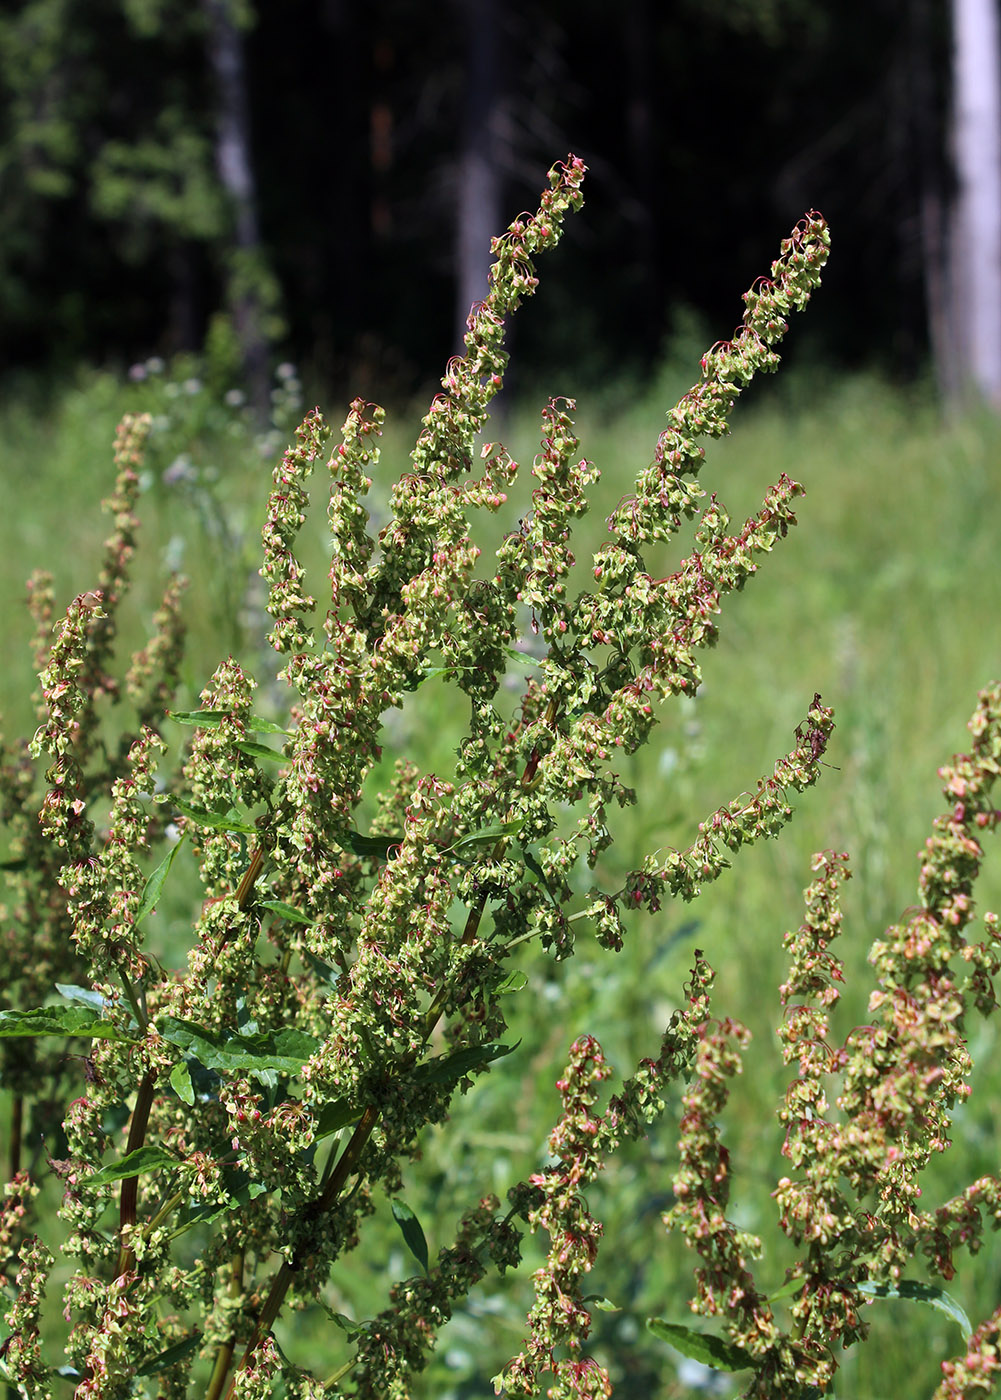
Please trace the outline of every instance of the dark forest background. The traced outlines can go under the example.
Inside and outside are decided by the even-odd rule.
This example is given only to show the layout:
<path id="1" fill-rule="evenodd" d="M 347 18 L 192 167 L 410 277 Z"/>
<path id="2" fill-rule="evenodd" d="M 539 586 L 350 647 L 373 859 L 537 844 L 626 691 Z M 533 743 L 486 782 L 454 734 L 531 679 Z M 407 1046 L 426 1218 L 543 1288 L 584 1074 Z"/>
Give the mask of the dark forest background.
<path id="1" fill-rule="evenodd" d="M 546 268 L 537 308 L 518 325 L 516 366 L 523 383 L 544 362 L 592 380 L 641 377 L 656 361 L 680 314 L 693 309 L 724 333 L 740 314 L 733 292 L 767 266 L 780 236 L 811 206 L 829 218 L 835 245 L 827 289 L 801 332 L 804 352 L 845 367 L 876 363 L 890 376 L 914 376 L 929 358 L 927 294 L 950 184 L 948 153 L 949 14 L 936 0 L 672 0 L 440 0 L 280 0 L 8 0 L 0 9 L 0 370 L 58 371 L 82 361 L 116 364 L 202 345 L 213 316 L 226 310 L 237 328 L 252 379 L 275 354 L 289 356 L 338 389 L 408 393 L 434 376 L 457 345 L 462 316 L 485 282 L 486 238 L 536 201 L 547 167 L 571 150 L 589 164 L 585 215 L 572 221 L 559 256 Z"/>

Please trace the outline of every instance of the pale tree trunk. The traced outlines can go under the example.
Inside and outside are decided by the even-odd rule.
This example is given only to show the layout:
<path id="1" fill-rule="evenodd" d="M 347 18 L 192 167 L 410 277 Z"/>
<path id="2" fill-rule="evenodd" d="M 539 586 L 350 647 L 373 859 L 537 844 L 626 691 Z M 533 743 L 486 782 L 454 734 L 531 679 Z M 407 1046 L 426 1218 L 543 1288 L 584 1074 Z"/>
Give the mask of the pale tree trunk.
<path id="1" fill-rule="evenodd" d="M 456 348 L 461 349 L 470 307 L 487 296 L 491 237 L 501 233 L 501 181 L 497 119 L 501 88 L 501 37 L 496 0 L 458 0 L 465 36 L 465 107 L 457 186 L 456 295 Z"/>
<path id="2" fill-rule="evenodd" d="M 946 151 L 946 137 L 939 98 L 944 78 L 941 61 L 942 44 L 938 0 L 910 0 L 907 12 L 906 91 L 903 97 L 913 153 L 927 334 L 940 395 L 945 402 L 959 401 L 960 387 L 949 292 L 948 239 L 950 176 Z"/>
<path id="3" fill-rule="evenodd" d="M 953 38 L 953 136 L 957 190 L 950 237 L 949 302 L 953 346 L 960 392 L 973 392 L 1001 409 L 1001 35 L 999 31 L 998 0 L 952 0 Z"/>
<path id="4" fill-rule="evenodd" d="M 230 308 L 241 349 L 250 397 L 259 417 L 266 417 L 269 400 L 268 344 L 263 325 L 262 299 L 258 281 L 264 269 L 251 150 L 247 82 L 242 34 L 233 17 L 231 0 L 201 0 L 208 19 L 208 50 L 217 88 L 216 166 L 232 210 L 235 247 L 230 269 Z"/>

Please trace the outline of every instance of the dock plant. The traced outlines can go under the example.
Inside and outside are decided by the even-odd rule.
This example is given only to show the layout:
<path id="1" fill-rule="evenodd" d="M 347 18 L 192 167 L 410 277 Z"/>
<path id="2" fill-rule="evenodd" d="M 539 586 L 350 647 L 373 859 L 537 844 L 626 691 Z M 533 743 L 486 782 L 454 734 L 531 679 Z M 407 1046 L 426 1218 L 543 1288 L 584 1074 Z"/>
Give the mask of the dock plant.
<path id="1" fill-rule="evenodd" d="M 696 693 L 721 610 L 793 526 L 800 485 L 782 474 L 743 524 L 700 484 L 705 441 L 726 434 L 732 406 L 756 373 L 775 370 L 789 314 L 806 306 L 828 257 L 828 226 L 812 211 L 786 237 L 768 275 L 750 287 L 738 331 L 711 348 L 589 559 L 575 559 L 572 536 L 598 474 L 575 438 L 572 399 L 551 399 L 541 410 L 541 449 L 526 469 L 486 434 L 488 406 L 503 384 L 505 327 L 582 198 L 583 163 L 572 156 L 552 170 L 539 205 L 494 241 L 488 297 L 470 313 L 464 353 L 450 362 L 378 530 L 364 504 L 378 465 L 383 410 L 356 399 L 338 433 L 311 410 L 273 472 L 261 560 L 276 667 L 265 677 L 224 656 L 189 709 L 178 700 L 184 601 L 180 580 L 170 581 L 148 645 L 117 671 L 116 622 L 136 544 L 139 477 L 150 419 L 127 417 L 116 439 L 113 528 L 94 587 L 60 610 L 44 574 L 30 582 L 39 691 L 34 737 L 4 745 L 0 776 L 5 881 L 0 1039 L 8 1174 L 0 1220 L 0 1274 L 6 1297 L 0 1380 L 26 1400 L 415 1397 L 438 1334 L 471 1292 L 519 1265 L 526 1231 L 549 1241 L 520 1344 L 492 1382 L 499 1396 L 607 1397 L 610 1368 L 594 1353 L 589 1276 L 604 1242 L 586 1192 L 623 1143 L 642 1138 L 669 1102 L 681 1106 L 664 1229 L 684 1236 L 694 1255 L 691 1310 L 710 1323 L 650 1317 L 648 1328 L 679 1351 L 734 1375 L 749 1397 L 817 1396 L 830 1390 L 841 1350 L 866 1338 L 868 1309 L 886 1297 L 915 1297 L 960 1314 L 943 1286 L 907 1281 L 908 1264 L 921 1259 L 944 1284 L 1001 1213 L 1001 1178 L 980 1178 L 954 1199 L 927 1207 L 918 1183 L 931 1157 L 949 1147 L 950 1110 L 969 1092 L 968 1015 L 993 1011 L 997 921 L 987 915 L 982 942 L 967 941 L 983 836 L 1000 818 L 989 793 L 1001 761 L 1001 689 L 984 691 L 971 722 L 971 751 L 942 772 L 949 804 L 926 845 L 918 906 L 873 945 L 871 1021 L 834 1044 L 828 1024 L 843 972 L 835 951 L 847 856 L 817 855 L 803 925 L 787 937 L 788 979 L 774 995 L 789 1086 L 776 1110 L 786 1133 L 773 1187 L 776 1220 L 799 1254 L 782 1287 L 768 1294 L 753 1272 L 763 1246 L 728 1215 L 731 1168 L 718 1124 L 748 1033 L 713 1002 L 713 968 L 698 949 L 673 1011 L 640 1062 L 617 1074 L 586 1025 L 568 1034 L 549 1149 L 506 1194 L 454 1200 L 455 1239 L 432 1256 L 402 1183 L 428 1132 L 480 1075 L 506 1075 L 520 1053 L 507 1024 L 513 950 L 530 943 L 560 964 L 587 930 L 611 959 L 629 943 L 631 920 L 661 916 L 723 875 L 743 846 L 782 832 L 795 794 L 818 781 L 835 720 L 816 694 L 770 773 L 717 810 L 693 814 L 688 844 L 654 850 L 614 883 L 604 857 L 635 794 L 622 776 L 669 704 Z M 331 1266 L 365 1259 L 367 1225 L 386 1197 L 415 1263 L 373 1317 L 346 1318 L 327 1301 Z M 424 771 L 395 746 L 392 712 L 406 705 L 437 725 L 442 685 L 461 694 L 467 718 L 447 771 Z M 979 1395 L 1001 1365 L 1001 1309 L 966 1329 L 966 1349 L 943 1366 L 941 1398 Z M 283 1354 L 272 1329 L 280 1313 L 310 1306 L 327 1310 L 334 1366 L 315 1374 Z M 314 471 L 329 478 L 330 570 L 319 604 L 296 551 Z M 526 470 L 534 479 L 530 508 L 490 554 L 476 541 Z M 186 896 L 180 869 L 198 870 L 183 936 L 158 934 Z M 662 577 L 651 563 L 687 529 L 692 548 Z M 50 1320 L 62 1309 L 69 1327 L 64 1355 L 55 1354 Z M 254 693 L 275 695 L 275 668 L 285 708 L 263 714 Z"/>

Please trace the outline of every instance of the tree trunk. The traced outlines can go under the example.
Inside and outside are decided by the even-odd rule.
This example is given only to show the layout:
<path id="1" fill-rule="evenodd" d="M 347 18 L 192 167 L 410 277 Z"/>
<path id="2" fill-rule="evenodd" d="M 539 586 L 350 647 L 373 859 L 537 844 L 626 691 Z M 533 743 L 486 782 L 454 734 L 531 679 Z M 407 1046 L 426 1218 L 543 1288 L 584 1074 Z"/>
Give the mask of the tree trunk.
<path id="1" fill-rule="evenodd" d="M 953 348 L 961 393 L 973 392 L 1001 409 L 1001 56 L 997 0 L 952 0 L 953 40 L 953 138 L 957 190 L 950 237 L 948 300 L 952 329 L 949 339 Z"/>
<path id="2" fill-rule="evenodd" d="M 263 308 L 260 280 L 264 270 L 251 151 L 249 110 L 243 41 L 228 0 L 202 0 L 208 20 L 208 50 L 217 90 L 216 164 L 219 176 L 232 208 L 235 245 L 229 267 L 229 294 L 230 308 L 241 349 L 250 398 L 258 416 L 266 419 L 269 401 L 268 345 L 263 323 Z"/>
<path id="3" fill-rule="evenodd" d="M 462 145 L 459 159 L 457 201 L 456 347 L 461 350 L 469 308 L 487 296 L 491 237 L 501 232 L 501 182 L 496 118 L 500 95 L 501 37 L 496 0 L 458 0 L 465 33 L 465 104 Z"/>

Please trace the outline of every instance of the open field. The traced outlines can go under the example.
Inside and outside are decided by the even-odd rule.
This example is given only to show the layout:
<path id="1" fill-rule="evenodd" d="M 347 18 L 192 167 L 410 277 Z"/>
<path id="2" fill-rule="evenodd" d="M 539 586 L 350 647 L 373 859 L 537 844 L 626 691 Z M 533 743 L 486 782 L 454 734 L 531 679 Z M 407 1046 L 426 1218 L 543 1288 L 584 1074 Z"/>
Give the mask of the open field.
<path id="1" fill-rule="evenodd" d="M 718 647 L 703 658 L 704 688 L 695 702 L 669 708 L 649 750 L 625 763 L 638 805 L 623 812 L 604 876 L 607 888 L 650 849 L 691 842 L 701 819 L 770 771 L 818 691 L 838 721 L 821 784 L 797 801 L 797 817 L 779 840 L 738 854 L 732 871 L 692 905 L 636 918 L 617 958 L 582 935 L 575 959 L 554 968 L 534 953 L 521 964 L 533 983 L 525 1006 L 512 996 L 512 1035 L 522 1046 L 458 1104 L 451 1123 L 432 1135 L 407 1190 L 433 1248 L 448 1241 L 456 1218 L 488 1191 L 503 1192 L 538 1167 L 559 1103 L 553 1086 L 575 1034 L 594 1033 L 620 1075 L 656 1048 L 697 945 L 717 970 L 716 1010 L 747 1022 L 755 1036 L 725 1122 L 734 1165 L 733 1216 L 764 1239 L 761 1283 L 775 1290 L 787 1262 L 769 1194 L 784 1168 L 774 1111 L 785 1079 L 773 1033 L 785 969 L 781 934 L 799 923 L 811 852 L 830 846 L 851 853 L 854 878 L 845 891 L 845 989 L 836 1027 L 842 1034 L 866 1018 L 869 943 L 915 898 L 918 853 L 942 801 L 935 770 L 967 741 L 964 726 L 980 688 L 1001 673 L 1001 468 L 1001 424 L 989 417 L 942 425 L 930 393 L 894 391 L 870 379 L 799 382 L 752 392 L 736 412 L 732 438 L 708 447 L 702 483 L 741 521 L 783 471 L 805 484 L 799 527 L 766 558 L 744 592 L 724 606 Z M 106 523 L 96 506 L 111 484 L 109 446 L 117 416 L 152 397 L 166 421 L 154 435 L 127 643 L 140 641 L 171 561 L 190 572 L 191 644 L 179 706 L 192 708 L 217 661 L 235 648 L 262 679 L 262 709 L 281 706 L 281 688 L 266 682 L 253 568 L 271 468 L 234 413 L 219 412 L 203 388 L 164 397 L 164 388 L 96 377 L 65 393 L 42 414 L 14 401 L 0 407 L 8 509 L 0 515 L 0 564 L 6 640 L 0 704 L 7 736 L 31 729 L 30 621 L 20 602 L 25 577 L 37 566 L 51 568 L 62 600 L 93 586 Z M 622 1310 L 596 1314 L 597 1345 L 622 1397 L 679 1397 L 693 1392 L 675 1378 L 675 1354 L 641 1330 L 649 1313 L 684 1322 L 690 1258 L 659 1226 L 673 1174 L 673 1104 L 647 1143 L 618 1158 L 588 1203 L 607 1231 L 590 1286 Z M 834 1392 L 845 1400 L 894 1400 L 933 1393 L 940 1361 L 960 1348 L 960 1331 L 938 1312 L 896 1302 L 872 1309 L 873 1341 L 846 1357 Z M 483 1286 L 476 1307 L 449 1325 L 420 1393 L 430 1400 L 490 1395 L 489 1377 L 518 1348 L 536 1245 L 527 1241 L 524 1278 Z M 581 450 L 603 470 L 592 513 L 582 523 L 575 550 L 585 565 L 601 541 L 603 518 L 648 460 L 678 384 L 667 372 L 664 386 L 623 409 L 579 402 Z M 969 1026 L 976 1069 L 973 1097 L 955 1120 L 955 1148 L 930 1172 L 926 1206 L 997 1166 L 1001 1087 L 993 1023 Z M 386 762 L 404 754 L 445 777 L 463 717 L 431 681 L 387 727 Z M 334 1309 L 359 1319 L 384 1306 L 387 1277 L 409 1271 L 391 1221 L 382 1229 L 386 1256 L 365 1244 L 337 1270 L 331 1298 Z M 950 1286 L 976 1324 L 1001 1301 L 1001 1249 L 988 1246 Z M 285 1323 L 279 1335 L 291 1356 L 324 1370 L 316 1349 L 330 1347 L 330 1371 L 343 1357 L 343 1339 L 318 1312 Z M 539 403 L 511 410 L 504 435 L 515 457 L 527 464 L 536 450 Z M 406 460 L 407 435 L 391 423 L 372 498 L 376 512 Z M 305 526 L 313 592 L 323 598 L 323 500 Z M 1001 859 L 990 851 L 979 907 L 1001 909 Z M 184 937 L 180 898 L 164 914 L 164 953 Z M 495 540 L 528 506 L 523 483 L 502 512 Z M 663 552 L 659 572 L 674 570 L 688 539 Z"/>

